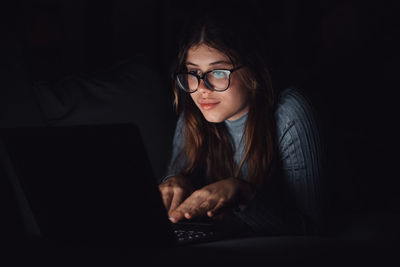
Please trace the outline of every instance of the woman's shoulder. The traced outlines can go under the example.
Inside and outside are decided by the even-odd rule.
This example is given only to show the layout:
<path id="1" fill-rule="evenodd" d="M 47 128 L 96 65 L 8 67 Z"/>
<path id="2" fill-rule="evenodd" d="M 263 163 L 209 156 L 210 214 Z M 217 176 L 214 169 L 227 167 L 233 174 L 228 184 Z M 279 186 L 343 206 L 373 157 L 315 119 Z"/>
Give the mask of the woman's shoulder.
<path id="1" fill-rule="evenodd" d="M 279 93 L 277 104 L 275 109 L 275 113 L 276 123 L 278 130 L 281 129 L 286 128 L 296 123 L 304 123 L 308 124 L 309 120 L 314 120 L 314 112 L 310 102 L 304 92 L 299 89 L 295 88 L 288 88 Z"/>

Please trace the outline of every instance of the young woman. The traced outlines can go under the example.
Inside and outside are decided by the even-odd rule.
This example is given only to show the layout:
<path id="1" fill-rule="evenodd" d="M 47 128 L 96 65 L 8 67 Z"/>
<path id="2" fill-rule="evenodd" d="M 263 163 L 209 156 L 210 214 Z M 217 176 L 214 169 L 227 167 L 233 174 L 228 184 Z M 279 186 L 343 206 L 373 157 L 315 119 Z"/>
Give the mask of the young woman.
<path id="1" fill-rule="evenodd" d="M 317 229 L 320 215 L 319 198 L 319 184 L 322 168 L 319 135 L 311 109 L 307 101 L 297 90 L 291 89 L 285 90 L 277 97 L 271 85 L 271 80 L 255 39 L 256 35 L 243 23 L 236 23 L 229 19 L 211 15 L 206 15 L 188 28 L 180 45 L 180 52 L 178 56 L 174 84 L 175 104 L 180 113 L 175 132 L 172 157 L 167 176 L 160 183 L 159 188 L 171 221 L 175 223 L 185 219 L 207 216 L 230 214 L 258 233 L 277 234 L 310 232 Z"/>

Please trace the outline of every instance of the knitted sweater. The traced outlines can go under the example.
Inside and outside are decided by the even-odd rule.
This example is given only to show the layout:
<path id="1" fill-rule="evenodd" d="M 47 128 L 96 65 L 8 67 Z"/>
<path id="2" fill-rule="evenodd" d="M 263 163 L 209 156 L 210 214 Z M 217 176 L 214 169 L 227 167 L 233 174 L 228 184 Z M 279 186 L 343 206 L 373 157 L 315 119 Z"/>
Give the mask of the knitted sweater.
<path id="1" fill-rule="evenodd" d="M 282 170 L 282 177 L 279 177 L 280 183 L 264 191 L 257 191 L 254 197 L 246 206 L 245 210 L 234 210 L 235 215 L 257 233 L 276 235 L 281 234 L 301 234 L 318 232 L 321 219 L 321 185 L 324 155 L 318 126 L 312 108 L 307 100 L 297 89 L 286 89 L 280 94 L 275 112 L 280 163 Z M 183 124 L 181 115 L 178 120 L 173 141 L 172 155 L 167 175 L 163 180 L 180 173 L 185 165 L 185 159 L 181 152 L 183 148 Z M 244 144 L 242 138 L 247 118 L 247 114 L 236 120 L 224 122 L 232 138 L 234 150 L 234 158 L 237 164 L 242 160 Z M 245 164 L 239 178 L 246 179 L 247 168 Z"/>

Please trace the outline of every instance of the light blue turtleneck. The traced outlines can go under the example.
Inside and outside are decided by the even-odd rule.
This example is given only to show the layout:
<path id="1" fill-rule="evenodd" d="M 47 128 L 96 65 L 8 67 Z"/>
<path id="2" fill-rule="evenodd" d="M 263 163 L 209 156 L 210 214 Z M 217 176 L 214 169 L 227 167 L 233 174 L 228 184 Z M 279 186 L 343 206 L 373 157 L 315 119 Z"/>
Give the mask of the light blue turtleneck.
<path id="1" fill-rule="evenodd" d="M 225 120 L 225 124 L 231 136 L 233 144 L 234 152 L 234 159 L 237 165 L 239 165 L 242 159 L 244 152 L 245 141 L 244 136 L 245 129 L 248 116 L 248 112 L 241 117 L 235 120 Z M 246 179 L 245 178 L 247 174 L 247 168 L 245 163 L 240 172 L 239 178 L 244 179 Z"/>

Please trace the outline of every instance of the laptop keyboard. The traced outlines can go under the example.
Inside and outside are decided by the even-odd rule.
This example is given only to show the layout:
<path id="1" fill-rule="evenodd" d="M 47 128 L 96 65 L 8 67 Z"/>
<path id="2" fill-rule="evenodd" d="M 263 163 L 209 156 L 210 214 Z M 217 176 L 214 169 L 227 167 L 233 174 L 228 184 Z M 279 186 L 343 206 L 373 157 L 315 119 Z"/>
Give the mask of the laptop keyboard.
<path id="1" fill-rule="evenodd" d="M 210 225 L 197 224 L 183 223 L 178 223 L 173 225 L 173 231 L 178 242 L 181 243 L 188 243 L 200 241 L 206 241 L 211 240 L 215 237 L 215 233 L 212 226 Z"/>
<path id="2" fill-rule="evenodd" d="M 214 233 L 212 232 L 196 231 L 178 230 L 174 230 L 174 233 L 178 241 L 179 242 L 183 243 L 188 242 L 200 240 L 207 240 L 214 236 Z"/>

